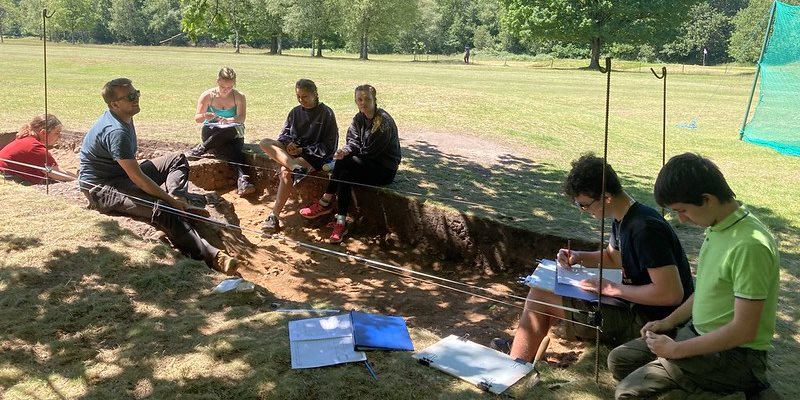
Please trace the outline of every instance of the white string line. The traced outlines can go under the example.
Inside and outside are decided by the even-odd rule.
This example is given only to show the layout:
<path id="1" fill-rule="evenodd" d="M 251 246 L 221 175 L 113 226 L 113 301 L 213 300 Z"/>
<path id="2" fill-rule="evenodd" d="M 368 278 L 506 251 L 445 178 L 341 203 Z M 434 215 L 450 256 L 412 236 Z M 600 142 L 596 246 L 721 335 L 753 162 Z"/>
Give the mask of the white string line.
<path id="1" fill-rule="evenodd" d="M 270 234 L 201 216 L 177 209 L 164 204 L 160 204 L 128 194 L 119 192 L 140 205 L 155 206 L 165 211 L 191 219 L 208 223 L 233 230 L 250 232 L 263 237 L 285 241 L 317 252 L 339 257 L 347 258 L 361 262 L 371 267 L 381 267 L 448 283 L 467 287 L 471 289 L 483 291 L 494 295 L 522 301 L 535 303 L 552 307 L 575 313 L 588 314 L 592 312 L 561 305 L 554 304 L 505 293 L 464 283 L 409 269 L 400 267 L 354 254 L 350 254 L 310 244 L 278 234 Z M 26 166 L 35 169 L 44 170 L 43 167 L 1 158 L 0 160 Z M 96 185 L 76 178 L 76 181 L 90 186 L 95 189 L 104 185 Z M 68 176 L 63 174 L 59 175 Z"/>
<path id="2" fill-rule="evenodd" d="M 44 176 L 35 174 L 33 174 L 19 170 L 9 169 L 11 168 L 6 168 L 5 171 L 9 171 L 14 173 L 15 174 L 36 178 L 44 180 Z M 13 177 L 9 175 L 3 175 L 8 177 L 11 178 Z M 4 160 L 2 159 L 0 158 L 0 160 Z"/>
<path id="3" fill-rule="evenodd" d="M 602 327 L 591 325 L 564 317 L 557 316 L 543 311 L 523 307 L 519 305 L 492 298 L 463 290 L 435 282 L 412 276 L 408 276 L 389 270 L 373 266 L 371 268 L 379 270 L 388 273 L 397 275 L 406 278 L 412 279 L 448 289 L 457 292 L 466 294 L 515 308 L 521 309 L 525 312 L 537 313 L 543 315 L 568 322 L 598 330 L 602 332 Z M 589 318 L 594 318 L 595 313 L 591 311 L 581 310 L 575 310 L 581 313 L 587 314 Z M 526 302 L 538 303 L 550 306 L 554 304 L 545 303 L 540 301 L 525 298 Z M 561 307 L 566 310 L 570 307 Z M 511 295 L 505 295 L 509 297 Z"/>
<path id="4" fill-rule="evenodd" d="M 527 213 L 527 211 L 518 209 L 508 208 L 499 208 L 495 206 L 456 198 L 432 194 L 408 191 L 387 186 L 379 186 L 362 183 L 323 177 L 311 174 L 310 172 L 306 174 L 300 174 L 287 169 L 287 172 L 293 175 L 300 175 L 315 179 L 326 180 L 374 189 L 381 189 L 409 195 L 417 197 L 431 198 L 479 207 L 488 208 L 497 211 L 507 211 L 523 213 Z M 279 171 L 273 168 L 231 161 L 220 158 L 213 154 L 213 149 L 196 158 L 201 159 L 215 160 L 233 165 L 274 172 L 276 175 Z M 526 195 L 523 192 L 503 192 L 503 194 L 509 194 Z M 147 146 L 139 146 L 139 147 L 155 151 L 160 149 Z M 529 218 L 519 218 L 514 221 L 522 221 L 529 220 Z M 249 154 L 258 155 L 258 153 L 246 152 Z M 581 222 L 578 220 L 569 220 L 573 222 Z"/>
<path id="5" fill-rule="evenodd" d="M 427 193 L 416 192 L 395 188 L 397 187 L 372 185 L 363 183 L 314 175 L 310 172 L 306 174 L 301 174 L 287 169 L 287 172 L 293 175 L 300 175 L 308 178 L 338 182 L 367 188 L 383 190 L 420 198 L 432 199 L 462 204 L 491 210 L 499 215 L 502 212 L 528 214 L 529 210 L 499 207 L 492 205 L 451 197 Z M 280 173 L 278 169 L 230 161 L 214 156 L 201 156 L 202 159 L 214 160 L 233 165 L 274 172 L 276 174 Z M 581 219 L 563 218 L 561 219 L 571 222 L 584 223 Z M 531 218 L 527 218 L 512 217 L 515 222 L 529 221 Z M 527 195 L 523 192 L 515 192 L 507 191 L 500 194 Z M 255 155 L 258 153 L 249 153 Z"/>
<path id="6" fill-rule="evenodd" d="M 119 194 L 129 198 L 135 203 L 139 205 L 158 207 L 161 210 L 193 220 L 201 222 L 205 222 L 214 224 L 234 230 L 242 230 L 238 226 L 224 222 L 218 221 L 172 207 L 165 203 L 159 199 L 155 202 L 137 197 L 126 193 L 118 192 Z M 102 188 L 104 185 L 98 185 L 72 177 L 57 171 L 50 171 L 50 173 L 64 177 L 76 182 L 84 184 L 90 187 L 90 189 L 98 188 Z M 39 166 L 3 158 L 0 158 L 0 161 L 3 161 L 24 166 L 42 171 L 46 171 L 43 167 Z M 6 171 L 11 171 L 29 176 L 40 177 L 39 175 L 35 175 L 10 168 L 5 168 Z M 75 190 L 81 191 L 81 186 L 76 186 Z"/>

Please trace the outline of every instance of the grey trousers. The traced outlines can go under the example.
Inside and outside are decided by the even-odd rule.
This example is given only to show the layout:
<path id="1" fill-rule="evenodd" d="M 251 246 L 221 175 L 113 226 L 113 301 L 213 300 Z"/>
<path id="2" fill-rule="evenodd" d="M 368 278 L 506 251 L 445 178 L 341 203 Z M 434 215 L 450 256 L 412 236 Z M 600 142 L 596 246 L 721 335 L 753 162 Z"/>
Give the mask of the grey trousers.
<path id="1" fill-rule="evenodd" d="M 133 183 L 126 175 L 108 181 L 95 187 L 82 187 L 82 191 L 89 201 L 90 207 L 104 213 L 114 212 L 147 220 L 159 229 L 163 231 L 179 251 L 193 259 L 204 260 L 208 266 L 213 268 L 213 262 L 218 250 L 199 235 L 186 219 L 162 207 L 162 202 L 146 193 Z M 179 152 L 140 162 L 141 170 L 158 185 L 165 185 L 167 193 L 185 196 L 188 182 L 189 168 L 187 158 Z"/>
<path id="2" fill-rule="evenodd" d="M 668 359 L 657 357 L 649 350 L 644 339 L 639 338 L 628 342 L 612 350 L 608 357 L 608 366 L 614 377 L 620 381 L 615 392 L 615 399 L 641 399 L 674 389 L 682 389 L 688 392 L 707 391 L 722 393 L 744 392 L 748 394 L 756 393 L 770 386 L 766 378 L 767 356 L 766 351 L 761 351 L 739 347 L 721 352 L 680 359 Z M 687 340 L 698 336 L 690 322 L 678 330 L 674 340 L 678 341 Z"/>

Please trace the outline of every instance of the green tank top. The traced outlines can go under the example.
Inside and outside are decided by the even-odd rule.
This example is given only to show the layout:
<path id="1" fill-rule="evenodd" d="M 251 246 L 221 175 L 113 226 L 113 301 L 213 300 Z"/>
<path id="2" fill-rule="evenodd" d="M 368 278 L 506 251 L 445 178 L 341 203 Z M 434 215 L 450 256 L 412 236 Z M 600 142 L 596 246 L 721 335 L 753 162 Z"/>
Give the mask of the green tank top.
<path id="1" fill-rule="evenodd" d="M 234 106 L 230 108 L 226 109 L 217 108 L 213 106 L 214 97 L 212 96 L 211 100 L 207 108 L 207 112 L 211 112 L 219 117 L 226 118 L 231 118 L 237 115 L 236 97 L 234 93 Z M 244 137 L 244 126 L 243 124 L 236 127 L 238 133 L 237 137 Z M 203 124 L 208 125 L 213 121 L 205 120 Z"/>

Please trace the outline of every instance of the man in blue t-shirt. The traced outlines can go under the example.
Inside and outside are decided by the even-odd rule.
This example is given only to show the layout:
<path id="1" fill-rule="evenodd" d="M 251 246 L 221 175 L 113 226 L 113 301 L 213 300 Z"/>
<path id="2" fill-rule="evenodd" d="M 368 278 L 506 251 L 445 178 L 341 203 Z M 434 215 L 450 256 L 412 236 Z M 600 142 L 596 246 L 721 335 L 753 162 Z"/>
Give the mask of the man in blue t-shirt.
<path id="1" fill-rule="evenodd" d="M 208 212 L 204 209 L 191 206 L 186 201 L 189 167 L 186 157 L 179 152 L 140 162 L 136 160 L 137 140 L 133 117 L 140 112 L 139 100 L 140 93 L 128 78 L 119 78 L 105 83 L 101 93 L 108 109 L 87 132 L 81 147 L 79 180 L 81 190 L 89 201 L 90 207 L 104 213 L 115 212 L 148 220 L 165 233 L 172 243 L 183 253 L 194 259 L 202 259 L 212 268 L 225 273 L 234 273 L 237 260 L 206 242 L 183 217 L 187 213 L 208 216 Z M 166 185 L 165 191 L 160 185 Z"/>

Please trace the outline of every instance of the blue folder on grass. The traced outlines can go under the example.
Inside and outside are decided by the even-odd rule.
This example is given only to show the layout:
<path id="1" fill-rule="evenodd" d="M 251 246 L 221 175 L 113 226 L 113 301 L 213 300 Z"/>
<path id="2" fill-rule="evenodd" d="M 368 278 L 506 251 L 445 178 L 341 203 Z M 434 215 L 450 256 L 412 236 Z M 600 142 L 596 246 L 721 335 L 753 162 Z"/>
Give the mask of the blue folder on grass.
<path id="1" fill-rule="evenodd" d="M 355 351 L 384 350 L 391 351 L 395 350 L 404 351 L 413 351 L 414 349 L 405 321 L 401 316 L 389 316 L 377 314 L 372 314 L 355 311 L 351 311 L 350 315 L 353 331 L 354 345 Z"/>

